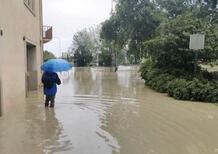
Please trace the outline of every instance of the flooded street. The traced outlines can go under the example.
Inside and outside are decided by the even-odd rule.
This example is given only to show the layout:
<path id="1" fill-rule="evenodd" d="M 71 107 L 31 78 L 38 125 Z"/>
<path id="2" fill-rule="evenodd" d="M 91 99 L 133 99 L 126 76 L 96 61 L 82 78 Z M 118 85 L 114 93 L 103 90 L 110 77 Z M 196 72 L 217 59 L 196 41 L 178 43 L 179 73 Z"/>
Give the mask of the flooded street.
<path id="1" fill-rule="evenodd" d="M 213 104 L 178 101 L 168 97 L 164 94 L 157 93 L 146 87 L 140 78 L 135 67 L 120 67 L 117 73 L 112 72 L 107 68 L 75 68 L 68 74 L 61 74 L 62 84 L 59 88 L 54 109 L 49 108 L 45 108 L 41 100 L 42 96 L 37 93 L 33 93 L 26 103 L 17 103 L 10 111 L 0 118 L 0 154 L 66 154 L 218 154 L 218 106 Z"/>

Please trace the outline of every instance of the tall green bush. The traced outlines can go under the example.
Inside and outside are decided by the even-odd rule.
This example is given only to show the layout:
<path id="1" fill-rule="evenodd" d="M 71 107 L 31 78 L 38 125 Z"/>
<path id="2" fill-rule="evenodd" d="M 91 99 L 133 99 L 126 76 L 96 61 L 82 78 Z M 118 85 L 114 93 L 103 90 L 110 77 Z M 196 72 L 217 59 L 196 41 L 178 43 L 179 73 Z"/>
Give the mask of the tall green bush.
<path id="1" fill-rule="evenodd" d="M 190 75 L 181 75 L 183 74 L 177 70 L 170 70 L 174 73 L 170 73 L 169 69 L 160 69 L 156 68 L 155 64 L 150 60 L 144 60 L 141 65 L 140 68 L 141 77 L 145 80 L 145 84 L 152 88 L 153 89 L 159 92 L 167 93 L 170 96 L 176 98 L 174 99 L 187 100 L 195 101 L 212 102 L 218 102 L 218 83 L 216 79 L 218 74 L 205 71 L 197 76 L 197 77 L 192 78 L 194 77 Z M 179 76 L 177 73 L 175 72 L 179 72 Z"/>

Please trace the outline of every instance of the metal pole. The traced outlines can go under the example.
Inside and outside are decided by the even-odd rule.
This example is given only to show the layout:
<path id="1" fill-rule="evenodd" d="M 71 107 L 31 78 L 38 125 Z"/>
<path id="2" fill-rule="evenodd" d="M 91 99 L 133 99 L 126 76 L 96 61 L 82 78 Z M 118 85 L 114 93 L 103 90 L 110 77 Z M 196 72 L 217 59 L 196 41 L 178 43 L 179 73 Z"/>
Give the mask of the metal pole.
<path id="1" fill-rule="evenodd" d="M 110 66 L 111 64 L 110 70 L 112 73 L 113 69 L 113 55 L 112 48 L 113 47 L 109 46 L 109 50 L 111 57 Z"/>
<path id="2" fill-rule="evenodd" d="M 62 57 L 61 46 L 61 39 L 60 38 L 55 36 L 56 37 L 52 37 L 58 40 L 59 42 L 59 47 L 60 59 Z"/>
<path id="3" fill-rule="evenodd" d="M 61 39 L 59 37 L 59 46 L 60 58 L 62 58 L 61 45 Z"/>
<path id="4" fill-rule="evenodd" d="M 100 54 L 96 53 L 96 57 L 97 55 L 96 60 L 96 65 L 98 68 L 99 64 L 99 55 Z"/>
<path id="5" fill-rule="evenodd" d="M 199 51 L 195 50 L 195 54 L 194 63 L 194 74 L 196 77 L 197 73 L 197 66 L 198 56 L 198 52 Z"/>

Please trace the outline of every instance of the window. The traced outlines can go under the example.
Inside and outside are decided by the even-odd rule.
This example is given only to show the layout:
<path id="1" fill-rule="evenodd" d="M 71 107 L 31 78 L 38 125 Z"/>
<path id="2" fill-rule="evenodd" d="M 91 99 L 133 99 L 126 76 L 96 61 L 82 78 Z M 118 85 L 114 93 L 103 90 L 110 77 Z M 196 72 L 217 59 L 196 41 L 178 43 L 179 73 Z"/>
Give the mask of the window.
<path id="1" fill-rule="evenodd" d="M 32 13 L 34 13 L 35 9 L 34 8 L 34 0 L 24 0 L 24 4 L 29 8 Z"/>

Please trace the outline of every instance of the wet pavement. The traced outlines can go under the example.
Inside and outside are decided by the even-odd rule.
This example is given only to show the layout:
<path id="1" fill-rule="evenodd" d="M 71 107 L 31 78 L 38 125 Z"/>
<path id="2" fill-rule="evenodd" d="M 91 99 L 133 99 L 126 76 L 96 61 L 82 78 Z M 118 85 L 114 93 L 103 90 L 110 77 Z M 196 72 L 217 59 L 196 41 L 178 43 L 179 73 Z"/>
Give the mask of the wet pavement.
<path id="1" fill-rule="evenodd" d="M 43 96 L 39 92 L 32 93 L 30 98 L 28 98 L 26 103 L 23 102 L 15 104 L 7 114 L 0 118 L 0 154 L 81 154 L 214 154 L 218 153 L 218 106 L 213 104 L 178 101 L 168 97 L 164 94 L 157 93 L 146 87 L 138 75 L 135 67 L 120 67 L 118 72 L 114 73 L 107 68 L 75 68 L 68 74 L 61 74 L 62 83 L 57 94 L 55 108 L 45 108 L 41 100 Z"/>

